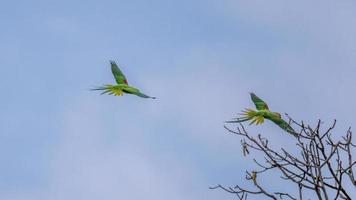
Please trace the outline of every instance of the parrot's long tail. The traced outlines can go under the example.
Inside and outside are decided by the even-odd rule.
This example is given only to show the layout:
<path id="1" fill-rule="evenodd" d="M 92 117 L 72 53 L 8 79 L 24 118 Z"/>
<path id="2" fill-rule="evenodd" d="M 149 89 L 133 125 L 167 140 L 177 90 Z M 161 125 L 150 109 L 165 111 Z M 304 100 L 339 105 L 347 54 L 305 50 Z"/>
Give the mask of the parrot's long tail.
<path id="1" fill-rule="evenodd" d="M 156 97 L 152 97 L 147 95 L 140 92 L 138 92 L 134 94 L 136 95 L 143 98 L 147 98 L 156 99 Z"/>
<path id="2" fill-rule="evenodd" d="M 118 96 L 122 96 L 123 94 L 123 92 L 121 88 L 115 85 L 106 84 L 106 85 L 96 88 L 90 89 L 93 90 L 97 90 L 104 91 L 101 94 L 101 95 L 106 94 Z"/>
<path id="3" fill-rule="evenodd" d="M 224 122 L 229 123 L 238 123 L 250 120 L 251 119 L 253 118 L 235 118 L 235 120 L 227 121 Z"/>
<path id="4" fill-rule="evenodd" d="M 299 137 L 299 134 L 294 131 L 289 130 L 285 130 L 292 135 L 297 138 Z"/>
<path id="5" fill-rule="evenodd" d="M 299 135 L 288 123 L 287 126 L 283 129 L 292 135 L 298 138 L 299 136 Z"/>

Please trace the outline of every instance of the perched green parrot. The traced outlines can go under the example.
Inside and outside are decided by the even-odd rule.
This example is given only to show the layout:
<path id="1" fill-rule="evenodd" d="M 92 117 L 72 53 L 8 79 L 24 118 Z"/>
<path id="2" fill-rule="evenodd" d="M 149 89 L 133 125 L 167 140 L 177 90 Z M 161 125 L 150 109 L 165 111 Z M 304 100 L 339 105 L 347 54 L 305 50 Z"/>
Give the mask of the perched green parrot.
<path id="1" fill-rule="evenodd" d="M 237 123 L 251 120 L 250 125 L 254 124 L 258 125 L 263 123 L 265 118 L 270 120 L 289 133 L 297 137 L 297 133 L 294 130 L 287 122 L 282 119 L 280 113 L 270 111 L 267 104 L 253 93 L 250 93 L 251 98 L 256 107 L 257 110 L 251 109 L 245 109 L 241 115 L 243 116 L 233 121 L 226 121 L 229 123 Z"/>
<path id="2" fill-rule="evenodd" d="M 107 84 L 101 87 L 93 89 L 91 90 L 100 90 L 104 91 L 100 94 L 106 94 L 106 93 L 110 95 L 121 96 L 125 93 L 136 95 L 143 98 L 150 98 L 155 99 L 155 97 L 151 97 L 142 93 L 136 88 L 128 85 L 128 84 L 127 80 L 125 76 L 114 61 L 110 61 L 112 73 L 115 79 L 117 84 L 115 85 Z"/>

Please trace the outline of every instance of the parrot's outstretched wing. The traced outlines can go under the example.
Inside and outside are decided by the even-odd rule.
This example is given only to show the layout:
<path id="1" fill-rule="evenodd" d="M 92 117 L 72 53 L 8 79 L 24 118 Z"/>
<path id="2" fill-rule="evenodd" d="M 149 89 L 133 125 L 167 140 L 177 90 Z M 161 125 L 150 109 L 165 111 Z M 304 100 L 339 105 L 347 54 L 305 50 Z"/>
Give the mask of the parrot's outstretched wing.
<path id="1" fill-rule="evenodd" d="M 269 110 L 268 106 L 263 100 L 258 97 L 253 93 L 250 93 L 251 98 L 256 107 L 257 110 Z"/>
<path id="2" fill-rule="evenodd" d="M 289 133 L 296 137 L 298 137 L 298 135 L 295 131 L 287 122 L 280 118 L 271 118 L 270 120 L 274 122 L 276 124 L 281 128 L 288 132 Z"/>
<path id="3" fill-rule="evenodd" d="M 119 68 L 115 62 L 116 61 L 110 61 L 112 73 L 118 85 L 119 84 L 124 84 L 128 85 L 128 84 L 127 80 L 125 76 Z"/>
<path id="4" fill-rule="evenodd" d="M 100 94 L 102 95 L 103 94 L 107 94 L 117 96 L 122 96 L 123 94 L 123 92 L 121 88 L 116 85 L 112 85 L 109 84 L 105 85 L 104 86 L 92 89 L 90 90 L 99 90 L 104 91 Z"/>
<path id="5" fill-rule="evenodd" d="M 264 121 L 264 117 L 261 115 L 259 115 L 258 111 L 256 111 L 252 109 L 246 109 L 239 115 L 242 115 L 242 117 L 236 119 L 231 121 L 226 121 L 226 123 L 238 123 L 246 121 L 251 120 L 250 125 L 253 124 L 254 124 L 258 125 L 263 123 Z"/>

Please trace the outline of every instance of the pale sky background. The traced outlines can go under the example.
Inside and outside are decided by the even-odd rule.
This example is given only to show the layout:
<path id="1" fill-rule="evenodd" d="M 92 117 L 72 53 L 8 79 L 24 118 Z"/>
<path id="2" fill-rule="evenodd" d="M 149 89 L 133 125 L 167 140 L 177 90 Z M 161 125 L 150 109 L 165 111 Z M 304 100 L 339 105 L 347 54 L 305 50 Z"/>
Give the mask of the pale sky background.
<path id="1" fill-rule="evenodd" d="M 337 131 L 341 134 L 350 126 L 355 127 L 356 99 L 356 2 L 349 0 L 317 0 L 313 1 L 257 0 L 240 1 L 226 0 L 184 0 L 176 1 L 154 0 L 104 0 L 100 1 L 0 0 L 0 191 L 0 200 L 58 200 L 135 199 L 160 200 L 235 199 L 232 195 L 207 188 L 216 184 L 252 186 L 243 182 L 244 171 L 254 169 L 252 163 L 241 155 L 240 138 L 226 133 L 223 127 L 223 121 L 232 118 L 243 108 L 253 106 L 247 93 L 253 91 L 268 102 L 271 109 L 288 113 L 297 120 L 304 120 L 313 124 L 320 118 L 328 125 L 334 119 L 338 119 Z M 102 96 L 87 89 L 106 83 L 114 83 L 109 66 L 109 59 L 117 60 L 130 83 L 149 95 L 156 96 L 156 100 L 144 99 L 128 95 L 122 97 Z M 281 144 L 288 143 L 292 139 L 272 123 L 266 123 L 258 127 L 247 127 L 252 131 L 257 131 Z M 266 184 L 274 188 L 284 185 L 278 181 L 272 181 L 274 177 L 266 177 Z"/>

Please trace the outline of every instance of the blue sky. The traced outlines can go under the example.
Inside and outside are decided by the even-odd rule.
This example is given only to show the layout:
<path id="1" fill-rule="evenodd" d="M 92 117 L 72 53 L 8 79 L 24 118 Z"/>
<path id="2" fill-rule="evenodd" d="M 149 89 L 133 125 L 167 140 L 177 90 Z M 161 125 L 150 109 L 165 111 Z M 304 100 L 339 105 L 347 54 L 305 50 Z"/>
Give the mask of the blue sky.
<path id="1" fill-rule="evenodd" d="M 274 110 L 288 113 L 296 119 L 314 123 L 320 118 L 327 124 L 336 118 L 339 122 L 337 130 L 342 132 L 350 126 L 355 126 L 354 115 L 356 108 L 352 102 L 356 102 L 355 86 L 356 62 L 356 3 L 348 0 L 340 1 L 323 0 L 286 2 L 281 0 L 261 1 L 256 0 L 242 1 L 223 0 L 217 1 L 165 1 L 161 0 L 79 1 L 2 0 L 0 8 L 0 88 L 2 92 L 0 96 L 0 199 L 22 200 L 89 199 L 234 199 L 221 191 L 212 191 L 207 188 L 218 184 L 230 185 L 242 183 L 243 171 L 253 169 L 253 165 L 241 155 L 238 137 L 226 134 L 222 126 L 224 120 L 234 117 L 240 110 L 251 105 L 248 92 L 253 91 L 267 101 Z M 102 96 L 87 89 L 113 81 L 109 66 L 109 59 L 116 60 L 127 76 L 130 83 L 149 95 L 156 96 L 157 100 L 149 100 L 127 95 L 122 97 Z M 291 139 L 273 124 L 266 123 L 258 127 L 248 127 L 252 130 L 260 132 L 283 144 Z M 279 183 L 268 183 L 277 187 Z"/>

